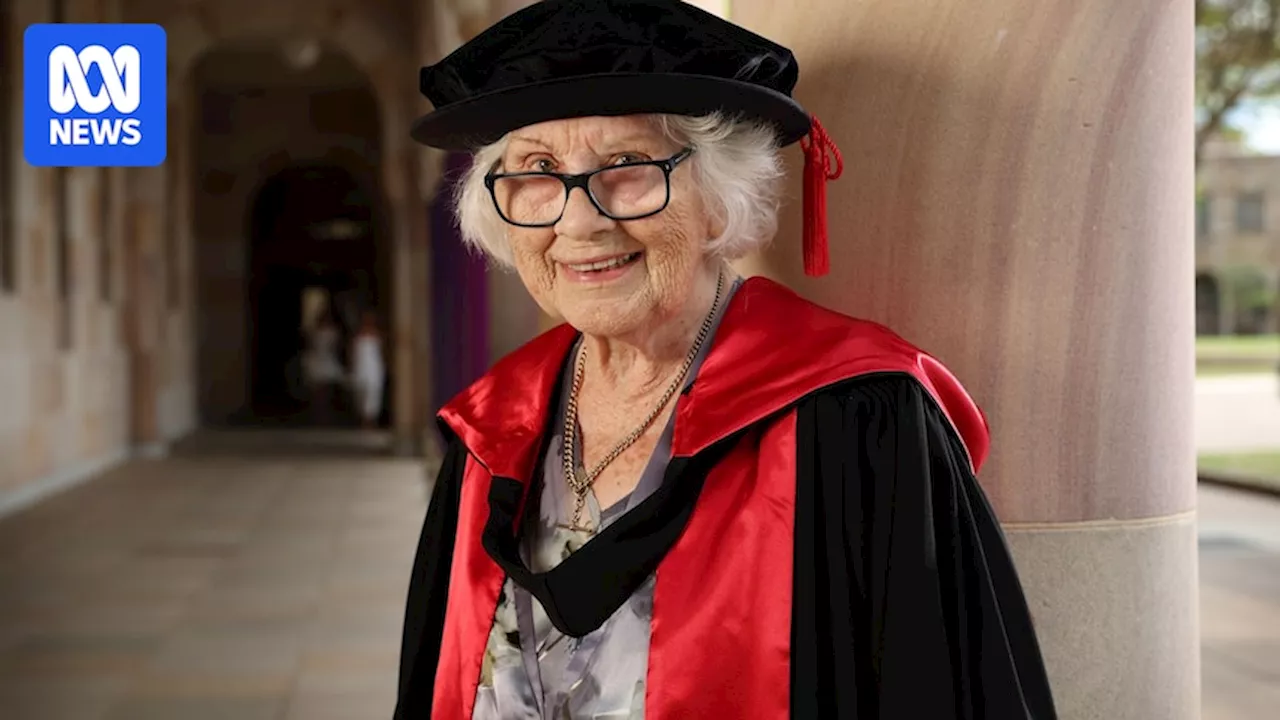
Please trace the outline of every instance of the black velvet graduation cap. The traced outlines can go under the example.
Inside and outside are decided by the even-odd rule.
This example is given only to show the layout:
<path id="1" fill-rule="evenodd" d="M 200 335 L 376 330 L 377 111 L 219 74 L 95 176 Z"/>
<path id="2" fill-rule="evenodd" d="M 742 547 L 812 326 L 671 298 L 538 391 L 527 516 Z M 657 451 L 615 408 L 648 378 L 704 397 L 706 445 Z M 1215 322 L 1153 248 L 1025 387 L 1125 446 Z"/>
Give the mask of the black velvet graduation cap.
<path id="1" fill-rule="evenodd" d="M 681 0 L 542 0 L 504 18 L 437 63 L 420 70 L 420 89 L 435 109 L 415 122 L 410 135 L 420 143 L 445 150 L 471 150 L 496 141 L 511 130 L 546 121 L 576 117 L 660 113 L 695 116 L 720 111 L 736 118 L 763 121 L 776 129 L 780 146 L 806 138 L 805 213 L 806 271 L 816 275 L 826 272 L 824 179 L 834 178 L 826 151 L 839 155 L 819 124 L 790 96 L 798 80 L 798 67 L 791 50 Z"/>

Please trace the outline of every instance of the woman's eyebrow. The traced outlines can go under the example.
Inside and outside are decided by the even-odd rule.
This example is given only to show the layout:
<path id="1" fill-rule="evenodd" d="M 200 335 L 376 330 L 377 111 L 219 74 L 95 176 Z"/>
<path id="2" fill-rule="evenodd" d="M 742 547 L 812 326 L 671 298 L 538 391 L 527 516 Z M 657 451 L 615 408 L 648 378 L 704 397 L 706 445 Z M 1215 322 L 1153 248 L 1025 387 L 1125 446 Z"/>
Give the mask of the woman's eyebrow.
<path id="1" fill-rule="evenodd" d="M 510 138 L 510 143 L 513 144 L 518 143 L 531 144 L 548 150 L 552 149 L 547 143 L 539 139 L 532 137 L 513 134 Z"/>

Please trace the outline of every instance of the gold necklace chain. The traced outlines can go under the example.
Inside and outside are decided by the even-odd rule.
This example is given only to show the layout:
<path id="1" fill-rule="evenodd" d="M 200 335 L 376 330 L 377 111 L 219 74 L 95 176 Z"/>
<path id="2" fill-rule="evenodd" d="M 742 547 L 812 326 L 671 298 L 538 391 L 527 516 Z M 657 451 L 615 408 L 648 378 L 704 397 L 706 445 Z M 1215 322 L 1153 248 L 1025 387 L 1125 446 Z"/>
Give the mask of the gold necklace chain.
<path id="1" fill-rule="evenodd" d="M 705 318 L 692 346 L 686 356 L 680 370 L 657 404 L 642 423 L 615 445 L 592 470 L 580 474 L 575 459 L 575 439 L 578 422 L 577 402 L 585 372 L 585 346 L 580 346 L 577 355 L 574 373 L 566 410 L 563 434 L 563 461 L 565 478 L 575 497 L 572 529 L 589 530 L 580 525 L 581 515 L 585 505 L 587 494 L 602 471 L 636 441 L 662 412 L 682 385 L 691 367 L 708 335 L 722 298 L 724 275 L 720 273 L 717 279 L 716 293 L 712 308 Z"/>

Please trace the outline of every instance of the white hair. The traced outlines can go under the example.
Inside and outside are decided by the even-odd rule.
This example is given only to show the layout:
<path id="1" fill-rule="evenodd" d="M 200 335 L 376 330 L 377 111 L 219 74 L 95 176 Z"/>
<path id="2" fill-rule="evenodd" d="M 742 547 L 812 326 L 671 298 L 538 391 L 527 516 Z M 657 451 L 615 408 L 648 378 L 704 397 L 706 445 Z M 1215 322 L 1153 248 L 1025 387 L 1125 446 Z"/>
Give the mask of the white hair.
<path id="1" fill-rule="evenodd" d="M 703 116 L 651 115 L 655 127 L 670 141 L 695 150 L 688 161 L 706 208 L 724 229 L 719 236 L 710 240 L 706 249 L 708 254 L 731 260 L 742 257 L 766 245 L 776 233 L 778 212 L 783 184 L 784 168 L 774 129 L 766 125 L 732 119 L 719 112 Z M 508 143 L 505 137 L 476 151 L 471 165 L 456 188 L 454 196 L 456 215 L 464 243 L 483 252 L 499 264 L 510 267 L 514 261 L 507 233 L 508 226 L 498 214 L 485 183 L 485 176 L 500 162 Z"/>

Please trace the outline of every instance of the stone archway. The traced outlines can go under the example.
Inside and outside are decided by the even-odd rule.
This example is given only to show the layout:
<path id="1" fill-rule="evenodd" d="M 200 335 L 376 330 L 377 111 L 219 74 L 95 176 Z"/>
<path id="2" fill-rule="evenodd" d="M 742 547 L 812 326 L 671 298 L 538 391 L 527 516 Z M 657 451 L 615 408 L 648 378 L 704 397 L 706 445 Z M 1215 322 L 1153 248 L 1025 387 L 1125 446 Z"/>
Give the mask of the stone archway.
<path id="1" fill-rule="evenodd" d="M 257 0 L 212 0 L 179 4 L 153 0 L 164 7 L 158 13 L 147 13 L 149 21 L 162 22 L 166 29 L 170 51 L 170 86 L 183 86 L 205 55 L 227 45 L 265 39 L 286 42 L 314 41 L 341 51 L 378 87 L 380 102 L 402 101 L 387 91 L 396 85 L 394 81 L 412 55 L 413 31 L 394 10 L 381 3 L 373 2 L 350 6 L 323 5 L 309 0 L 278 0 L 265 4 Z"/>
<path id="2" fill-rule="evenodd" d="M 283 411 L 265 412 L 265 406 L 283 407 L 277 402 L 263 400 L 261 383 L 254 379 L 263 358 L 255 356 L 256 319 L 261 313 L 264 288 L 281 291 L 285 263 L 255 264 L 255 227 L 251 213 L 268 179 L 302 164 L 339 170 L 361 188 L 374 223 L 372 242 L 377 259 L 340 259 L 361 268 L 330 268 L 337 273 L 358 270 L 374 274 L 382 311 L 390 310 L 395 293 L 390 272 L 396 232 L 384 196 L 385 163 L 383 120 L 376 93 L 365 73 L 338 49 L 321 45 L 306 67 L 291 66 L 277 41 L 259 39 L 225 45 L 204 55 L 192 72 L 196 130 L 192 135 L 193 219 L 199 301 L 197 374 L 200 415 L 205 424 L 256 422 Z M 321 205 L 333 203 L 321 190 L 292 187 L 313 193 Z M 254 273 L 277 272 L 274 285 Z M 286 302 L 282 294 L 272 302 Z"/>
<path id="3" fill-rule="evenodd" d="M 384 203 L 385 237 L 393 262 L 389 297 L 392 319 L 388 332 L 389 365 L 399 380 L 390 402 L 395 417 L 393 440 L 398 452 L 414 452 L 426 437 L 431 374 L 430 305 L 420 295 L 427 283 L 426 249 L 427 231 L 419 188 L 420 150 L 411 146 L 407 130 L 421 103 L 412 80 L 418 66 L 419 16 L 407 23 L 401 4 L 380 0 L 362 4 L 305 2 L 301 0 L 279 0 L 265 5 L 257 0 L 197 0 L 182 4 L 151 0 L 131 0 L 125 6 L 125 21 L 161 23 L 168 34 L 170 101 L 176 112 L 170 136 L 191 138 L 203 120 L 193 74 L 212 56 L 230 47 L 267 44 L 292 45 L 296 56 L 307 56 L 298 46 L 317 45 L 342 55 L 363 78 L 379 109 L 377 124 L 380 135 L 378 177 L 380 197 Z M 237 179 L 220 174 L 202 175 L 185 163 L 182 175 L 191 179 L 191 196 L 243 194 Z M 244 377 L 223 377 L 203 371 L 193 391 L 197 398 L 213 396 L 226 387 L 243 396 Z M 205 232 L 193 207 L 182 210 L 184 233 Z M 214 255 L 212 268 L 236 259 Z M 206 424 L 218 420 L 206 410 L 199 415 Z M 206 319 L 192 318 L 207 338 Z M 232 278 L 213 278 L 214 284 L 234 285 Z M 194 362 L 201 365 L 202 347 Z"/>

